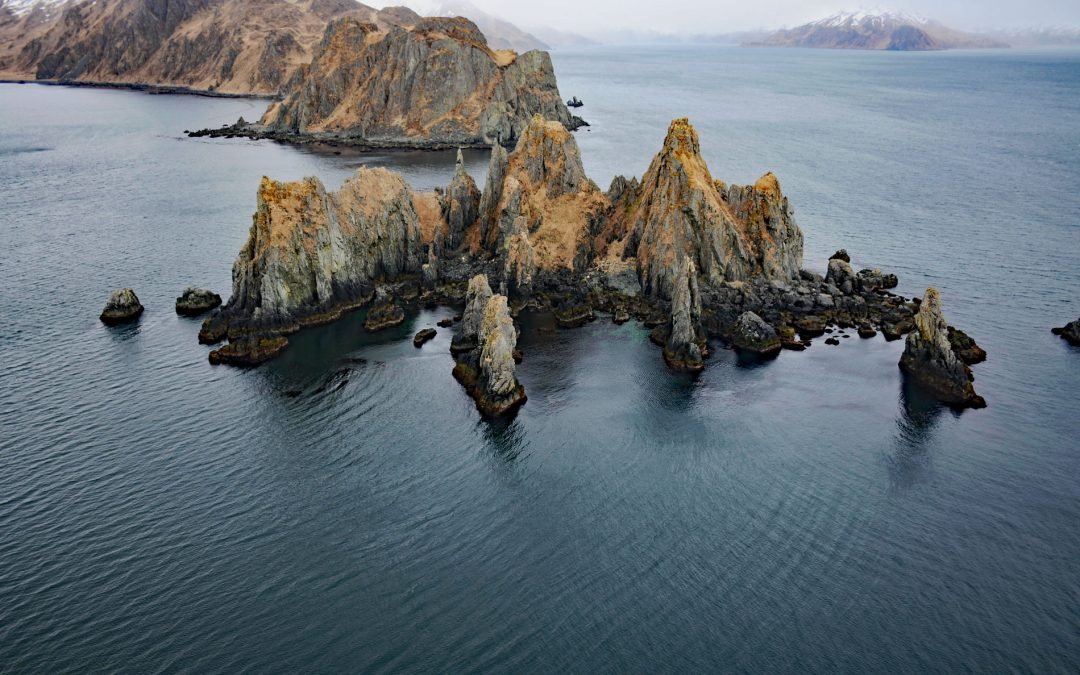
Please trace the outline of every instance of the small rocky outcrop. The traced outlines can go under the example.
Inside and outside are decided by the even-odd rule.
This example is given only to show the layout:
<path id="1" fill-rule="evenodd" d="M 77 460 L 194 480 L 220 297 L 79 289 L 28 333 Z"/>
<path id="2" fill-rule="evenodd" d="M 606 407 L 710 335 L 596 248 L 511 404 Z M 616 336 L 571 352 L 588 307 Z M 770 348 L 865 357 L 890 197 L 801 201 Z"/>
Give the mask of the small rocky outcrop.
<path id="1" fill-rule="evenodd" d="M 132 321 L 140 317 L 144 309 L 134 291 L 130 288 L 123 288 L 112 292 L 99 318 L 105 325 L 116 325 Z"/>
<path id="2" fill-rule="evenodd" d="M 952 326 L 948 326 L 948 340 L 953 350 L 959 358 L 969 365 L 974 365 L 985 361 L 987 357 L 986 351 L 975 342 L 976 341 L 963 331 L 955 328 Z"/>
<path id="3" fill-rule="evenodd" d="M 220 295 L 208 290 L 189 287 L 176 299 L 175 308 L 177 314 L 188 316 L 197 316 L 205 313 L 221 305 L 222 301 Z"/>
<path id="4" fill-rule="evenodd" d="M 707 353 L 704 335 L 700 325 L 701 315 L 701 303 L 696 270 L 692 261 L 685 257 L 679 269 L 672 301 L 672 308 L 669 334 L 664 345 L 663 354 L 668 365 L 674 369 L 695 372 L 704 369 L 704 359 Z"/>
<path id="5" fill-rule="evenodd" d="M 829 260 L 838 259 L 850 264 L 851 260 L 849 255 L 846 249 L 839 249 L 831 256 L 830 256 Z"/>
<path id="6" fill-rule="evenodd" d="M 517 381 L 515 359 L 517 332 L 509 313 L 507 298 L 502 295 L 495 295 L 489 298 L 485 306 L 479 333 L 479 344 L 477 348 L 459 355 L 453 373 L 474 399 L 480 412 L 489 416 L 497 416 L 510 413 L 526 401 L 525 388 Z"/>
<path id="7" fill-rule="evenodd" d="M 404 310 L 396 302 L 390 301 L 386 301 L 371 308 L 366 316 L 364 326 L 366 331 L 371 332 L 376 332 L 400 325 L 404 322 L 405 316 Z"/>
<path id="8" fill-rule="evenodd" d="M 309 138 L 408 147 L 482 146 L 515 143 L 535 113 L 569 128 L 578 125 L 560 98 L 550 57 L 546 52 L 532 51 L 522 54 L 492 50 L 480 30 L 466 18 L 433 17 L 420 19 L 412 26 L 391 26 L 384 30 L 375 24 L 347 17 L 331 21 L 309 64 L 300 68 L 285 88 L 284 100 L 270 106 L 259 124 L 268 131 Z"/>
<path id="9" fill-rule="evenodd" d="M 947 325 L 941 309 L 940 295 L 936 289 L 930 287 L 923 297 L 919 309 L 914 318 L 915 330 L 908 334 L 904 352 L 900 361 L 900 367 L 907 375 L 934 393 L 943 403 L 960 408 L 979 408 L 987 406 L 985 400 L 976 394 L 972 384 L 973 376 L 968 366 L 957 356 L 948 340 Z"/>
<path id="10" fill-rule="evenodd" d="M 831 283 L 843 293 L 849 295 L 859 288 L 855 272 L 848 261 L 835 255 L 829 260 L 825 279 L 827 283 Z M 841 250 L 842 253 L 846 255 L 846 251 Z"/>
<path id="11" fill-rule="evenodd" d="M 209 355 L 209 362 L 215 365 L 224 364 L 242 367 L 253 367 L 272 359 L 281 354 L 288 345 L 288 339 L 282 336 L 248 336 L 211 351 Z"/>
<path id="12" fill-rule="evenodd" d="M 1069 323 L 1062 327 L 1057 327 L 1052 329 L 1052 333 L 1059 336 L 1074 346 L 1080 346 L 1080 319 Z"/>
<path id="13" fill-rule="evenodd" d="M 493 295 L 486 275 L 478 274 L 470 279 L 466 295 L 466 305 L 458 332 L 454 336 L 451 343 L 451 352 L 457 354 L 468 352 L 478 347 L 480 343 L 480 331 L 482 326 L 485 309 L 488 301 Z"/>
<path id="14" fill-rule="evenodd" d="M 426 328 L 419 331 L 414 335 L 413 342 L 414 346 L 419 348 L 420 347 L 427 342 L 435 338 L 437 334 L 436 330 L 432 328 Z"/>
<path id="15" fill-rule="evenodd" d="M 737 349 L 765 356 L 775 355 L 782 349 L 781 339 L 773 327 L 752 311 L 747 311 L 740 315 L 736 321 L 731 336 L 731 343 Z"/>

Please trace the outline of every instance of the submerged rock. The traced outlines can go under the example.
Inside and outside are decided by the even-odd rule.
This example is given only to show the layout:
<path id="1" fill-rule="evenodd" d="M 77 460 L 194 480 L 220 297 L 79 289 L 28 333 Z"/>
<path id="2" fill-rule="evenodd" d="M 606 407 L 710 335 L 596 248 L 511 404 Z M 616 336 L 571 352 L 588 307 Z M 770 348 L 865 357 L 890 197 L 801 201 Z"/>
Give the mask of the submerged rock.
<path id="1" fill-rule="evenodd" d="M 144 309 L 134 291 L 130 288 L 123 288 L 112 292 L 99 318 L 104 323 L 108 325 L 115 325 L 135 320 L 143 313 Z"/>
<path id="2" fill-rule="evenodd" d="M 731 338 L 732 345 L 738 349 L 765 356 L 774 355 L 780 351 L 783 345 L 781 339 L 772 326 L 751 310 L 740 315 L 735 324 Z M 789 348 L 798 349 L 791 340 L 793 344 Z M 798 343 L 804 349 L 803 343 Z"/>
<path id="3" fill-rule="evenodd" d="M 517 332 L 509 313 L 507 298 L 502 295 L 494 295 L 487 300 L 479 335 L 479 348 L 459 356 L 453 373 L 474 399 L 480 412 L 491 417 L 510 413 L 526 401 L 525 388 L 517 381 L 515 359 Z"/>
<path id="4" fill-rule="evenodd" d="M 704 369 L 704 358 L 706 354 L 704 335 L 700 326 L 701 304 L 696 269 L 692 260 L 684 258 L 677 275 L 672 304 L 670 330 L 664 345 L 663 355 L 668 365 L 674 369 L 695 372 Z"/>
<path id="5" fill-rule="evenodd" d="M 900 361 L 900 367 L 907 375 L 933 392 L 942 402 L 953 406 L 979 408 L 987 406 L 985 400 L 976 394 L 972 385 L 973 377 L 969 368 L 956 354 L 948 340 L 947 325 L 941 309 L 940 295 L 936 289 L 928 288 L 923 298 L 919 310 L 914 319 L 915 329 L 908 335 L 905 349 Z"/>
<path id="6" fill-rule="evenodd" d="M 222 304 L 222 298 L 217 294 L 208 290 L 190 287 L 185 289 L 182 295 L 176 299 L 175 308 L 177 313 L 186 316 L 197 316 L 215 308 Z"/>
<path id="7" fill-rule="evenodd" d="M 1062 327 L 1057 327 L 1052 329 L 1052 333 L 1059 336 L 1074 346 L 1080 346 L 1080 319 L 1069 323 Z"/>

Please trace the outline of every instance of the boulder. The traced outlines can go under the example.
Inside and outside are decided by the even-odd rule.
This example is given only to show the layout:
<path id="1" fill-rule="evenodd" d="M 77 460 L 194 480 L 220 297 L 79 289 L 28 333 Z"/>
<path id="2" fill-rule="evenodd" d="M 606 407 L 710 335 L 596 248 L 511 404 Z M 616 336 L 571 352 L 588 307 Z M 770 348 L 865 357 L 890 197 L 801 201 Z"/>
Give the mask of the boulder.
<path id="1" fill-rule="evenodd" d="M 733 327 L 731 335 L 731 342 L 733 346 L 740 350 L 762 355 L 774 355 L 780 351 L 783 345 L 780 338 L 772 326 L 755 313 L 747 310 L 739 316 Z"/>
<path id="2" fill-rule="evenodd" d="M 826 283 L 832 284 L 845 295 L 850 295 L 858 288 L 855 274 L 849 263 L 841 258 L 833 258 L 829 260 L 827 272 L 825 279 Z"/>
<path id="3" fill-rule="evenodd" d="M 862 292 L 869 292 L 877 290 L 892 289 L 898 285 L 898 278 L 893 274 L 883 274 L 880 269 L 861 269 L 856 276 L 856 288 Z"/>
<path id="4" fill-rule="evenodd" d="M 846 249 L 838 249 L 829 259 L 830 261 L 836 259 L 841 260 L 846 263 L 850 264 L 851 260 L 849 255 Z"/>
<path id="5" fill-rule="evenodd" d="M 132 321 L 138 318 L 143 313 L 144 309 L 134 291 L 130 288 L 122 288 L 112 292 L 99 318 L 105 325 L 115 325 Z"/>
<path id="6" fill-rule="evenodd" d="M 1062 327 L 1057 327 L 1052 329 L 1052 333 L 1059 336 L 1074 346 L 1080 346 L 1080 319 L 1069 323 Z"/>
<path id="7" fill-rule="evenodd" d="M 960 408 L 979 408 L 987 406 L 985 400 L 976 394 L 972 384 L 973 377 L 970 369 L 955 353 L 948 339 L 947 324 L 942 312 L 939 291 L 930 287 L 923 297 L 919 310 L 914 319 L 915 329 L 908 335 L 899 366 L 908 376 L 934 393 L 943 403 Z"/>
<path id="8" fill-rule="evenodd" d="M 175 309 L 178 314 L 186 316 L 197 316 L 222 305 L 222 298 L 217 294 L 208 290 L 189 287 L 176 299 Z"/>

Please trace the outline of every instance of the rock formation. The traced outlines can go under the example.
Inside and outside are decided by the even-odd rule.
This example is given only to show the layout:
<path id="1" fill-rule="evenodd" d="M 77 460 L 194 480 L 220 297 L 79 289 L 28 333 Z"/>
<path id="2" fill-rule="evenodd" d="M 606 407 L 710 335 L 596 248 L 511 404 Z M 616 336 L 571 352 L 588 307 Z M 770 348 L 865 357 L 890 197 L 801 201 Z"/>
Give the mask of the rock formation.
<path id="1" fill-rule="evenodd" d="M 953 406 L 979 408 L 986 406 L 985 400 L 976 394 L 972 385 L 973 377 L 969 368 L 955 353 L 948 340 L 947 325 L 942 312 L 939 293 L 935 288 L 928 288 L 922 300 L 919 310 L 914 319 L 916 329 L 908 335 L 905 349 L 900 361 L 900 367 L 906 374 L 933 392 L 942 402 Z"/>
<path id="2" fill-rule="evenodd" d="M 452 340 L 451 351 L 455 353 L 467 352 L 476 348 L 480 343 L 480 331 L 487 302 L 493 295 L 487 276 L 483 274 L 479 274 L 469 279 L 466 297 L 466 303 L 459 330 Z"/>
<path id="3" fill-rule="evenodd" d="M 418 348 L 423 346 L 427 342 L 433 339 L 437 336 L 437 331 L 432 328 L 426 328 L 419 331 L 414 335 L 413 342 L 414 346 Z"/>
<path id="4" fill-rule="evenodd" d="M 445 244 L 451 251 L 457 250 L 464 242 L 465 233 L 476 221 L 479 213 L 481 193 L 472 177 L 465 170 L 462 154 L 459 148 L 453 178 L 441 196 L 440 202 L 442 216 L 447 225 L 447 236 Z"/>
<path id="5" fill-rule="evenodd" d="M 478 347 L 458 355 L 453 374 L 467 389 L 476 402 L 478 408 L 484 415 L 497 416 L 511 412 L 526 401 L 525 388 L 517 381 L 514 354 L 516 349 L 517 331 L 510 316 L 506 296 L 493 294 L 486 302 L 478 335 Z"/>
<path id="6" fill-rule="evenodd" d="M 591 228 L 607 209 L 607 200 L 594 183 L 586 177 L 575 138 L 560 124 L 535 115 L 523 132 L 515 150 L 508 155 L 499 148 L 493 149 L 485 189 L 480 200 L 478 222 L 467 235 L 473 254 L 498 259 L 501 263 L 504 286 L 512 296 L 521 297 L 531 293 L 535 277 L 542 271 L 559 273 L 581 271 L 588 265 L 592 255 Z"/>
<path id="7" fill-rule="evenodd" d="M 1062 327 L 1057 327 L 1052 329 L 1052 333 L 1059 336 L 1074 346 L 1080 346 L 1080 319 L 1068 323 Z"/>
<path id="8" fill-rule="evenodd" d="M 476 26 L 465 18 L 423 18 L 411 26 L 391 26 L 383 31 L 376 24 L 348 17 L 331 21 L 309 64 L 300 68 L 285 88 L 285 99 L 270 106 L 255 131 L 375 146 L 414 147 L 478 146 L 514 143 L 535 113 L 570 128 L 576 124 L 559 95 L 550 58 L 546 52 L 534 51 L 519 55 L 508 51 L 494 52 Z"/>
<path id="9" fill-rule="evenodd" d="M 672 368 L 694 372 L 702 370 L 704 366 L 704 357 L 706 353 L 704 336 L 700 326 L 701 304 L 696 271 L 693 261 L 688 257 L 684 257 L 679 267 L 673 298 L 669 333 L 664 346 L 663 353 L 665 360 Z"/>
<path id="10" fill-rule="evenodd" d="M 689 256 L 704 279 L 713 284 L 759 277 L 786 281 L 797 275 L 802 264 L 802 234 L 795 223 L 789 206 L 773 174 L 767 174 L 752 187 L 727 186 L 713 179 L 701 155 L 698 134 L 685 118 L 671 123 L 661 151 L 652 162 L 634 195 L 623 200 L 628 206 L 613 215 L 603 235 L 614 241 L 625 238 L 622 248 L 624 255 L 636 257 L 642 288 L 647 295 L 667 300 L 672 297 L 676 272 L 674 263 L 684 256 Z"/>
<path id="11" fill-rule="evenodd" d="M 381 168 L 361 168 L 335 193 L 328 193 L 316 177 L 285 184 L 264 177 L 258 193 L 257 206 L 249 236 L 233 267 L 233 293 L 228 303 L 206 321 L 199 338 L 205 342 L 215 342 L 227 337 L 234 340 L 249 334 L 287 334 L 307 325 L 323 323 L 337 318 L 345 311 L 363 305 L 372 299 L 375 282 L 421 272 L 420 224 L 409 188 L 399 175 Z"/>
<path id="12" fill-rule="evenodd" d="M 732 344 L 738 349 L 761 355 L 773 355 L 779 352 L 782 346 L 781 340 L 775 330 L 759 316 L 751 311 L 745 311 L 736 321 L 732 335 Z"/>
<path id="13" fill-rule="evenodd" d="M 112 292 L 99 318 L 104 323 L 108 325 L 115 325 L 135 320 L 143 313 L 144 309 L 134 291 L 130 288 L 123 288 Z"/>
<path id="14" fill-rule="evenodd" d="M 366 317 L 364 325 L 366 331 L 371 332 L 376 332 L 400 325 L 404 322 L 405 317 L 404 310 L 394 301 L 388 299 L 370 308 Z"/>
<path id="15" fill-rule="evenodd" d="M 186 316 L 197 316 L 216 308 L 222 304 L 222 298 L 217 294 L 208 290 L 189 287 L 176 299 L 175 308 L 178 314 Z"/>

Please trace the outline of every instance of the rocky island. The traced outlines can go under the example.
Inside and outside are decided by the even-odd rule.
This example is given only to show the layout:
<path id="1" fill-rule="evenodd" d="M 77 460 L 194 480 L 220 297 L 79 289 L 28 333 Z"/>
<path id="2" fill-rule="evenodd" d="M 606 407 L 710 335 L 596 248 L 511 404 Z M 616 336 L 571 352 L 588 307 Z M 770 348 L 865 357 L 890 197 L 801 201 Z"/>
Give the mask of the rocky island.
<path id="1" fill-rule="evenodd" d="M 467 18 L 421 18 L 410 24 L 387 27 L 349 16 L 331 21 L 310 62 L 300 67 L 283 88 L 283 100 L 272 103 L 256 124 L 241 120 L 230 126 L 191 132 L 192 136 L 213 136 L 266 138 L 293 143 L 318 142 L 376 148 L 420 148 L 489 147 L 495 144 L 514 146 L 534 114 L 574 130 L 586 122 L 570 114 L 559 94 L 549 54 L 535 50 L 523 54 L 490 48 L 483 33 Z"/>
<path id="2" fill-rule="evenodd" d="M 232 298 L 203 323 L 201 342 L 230 342 L 210 353 L 212 361 L 248 365 L 281 352 L 289 334 L 305 326 L 326 323 L 381 296 L 381 302 L 465 305 L 465 313 L 451 346 L 457 375 L 485 413 L 509 412 L 525 399 L 512 367 L 516 341 L 512 317 L 524 309 L 552 312 L 560 326 L 575 327 L 606 311 L 618 322 L 634 317 L 650 327 L 667 363 L 678 370 L 700 371 L 709 354 L 708 339 L 720 339 L 749 354 L 774 357 L 781 347 L 803 349 L 833 326 L 897 339 L 918 329 L 919 339 L 911 338 L 903 370 L 919 381 L 933 383 L 942 372 L 952 378 L 980 356 L 972 339 L 945 324 L 934 292 L 921 302 L 891 293 L 897 277 L 874 269 L 854 270 L 842 249 L 830 259 L 825 277 L 803 269 L 803 236 L 777 178 L 769 172 L 750 186 L 729 185 L 712 177 L 700 151 L 698 134 L 686 119 L 672 121 L 661 148 L 641 180 L 616 177 L 606 193 L 585 175 L 576 141 L 562 123 L 536 115 L 523 130 L 512 153 L 495 144 L 483 190 L 479 190 L 459 162 L 446 189 L 414 193 L 399 175 L 384 169 L 362 168 L 336 192 L 328 192 L 316 178 L 282 184 L 264 177 L 257 194 L 257 206 L 249 236 L 234 265 Z M 954 396 L 932 387 L 947 404 L 977 406 L 975 396 Z"/>

